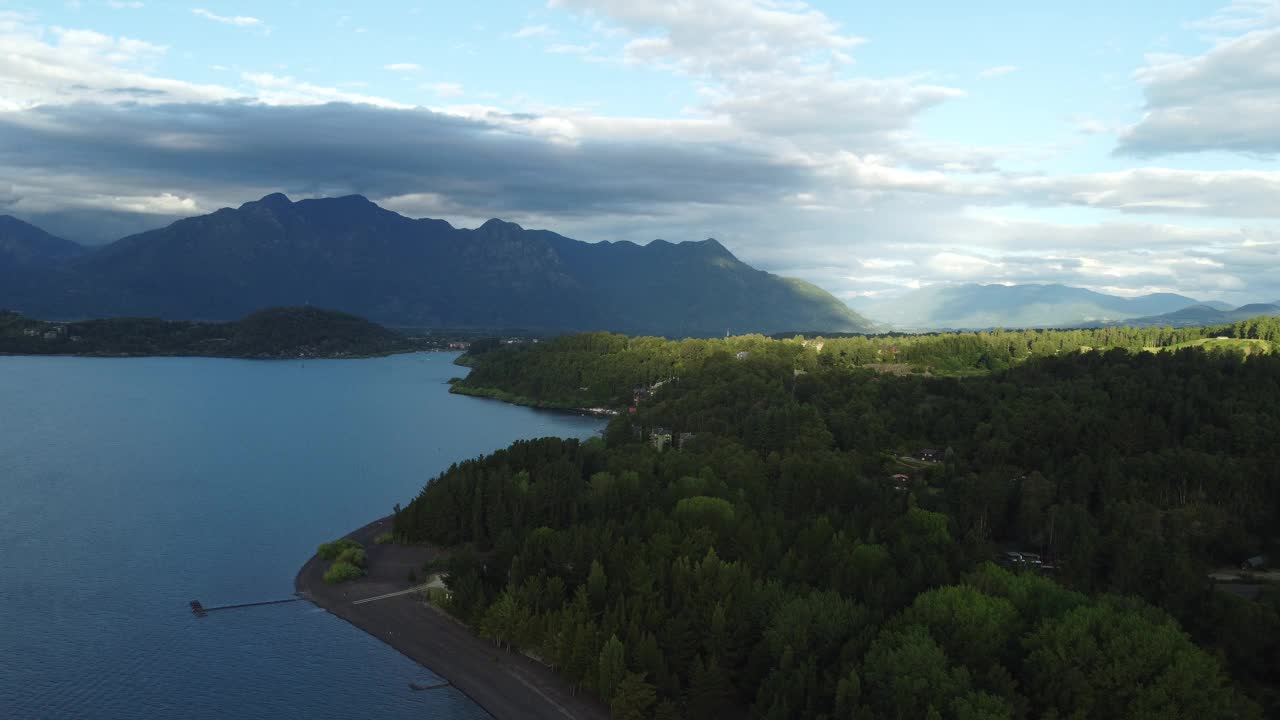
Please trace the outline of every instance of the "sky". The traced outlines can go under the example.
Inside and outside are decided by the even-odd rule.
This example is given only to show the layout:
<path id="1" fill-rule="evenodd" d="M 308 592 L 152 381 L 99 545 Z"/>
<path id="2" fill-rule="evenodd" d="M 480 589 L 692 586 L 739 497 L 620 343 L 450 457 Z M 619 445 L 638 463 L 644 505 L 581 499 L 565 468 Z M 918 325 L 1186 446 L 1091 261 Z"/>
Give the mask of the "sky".
<path id="1" fill-rule="evenodd" d="M 408 216 L 442 218 L 470 228 L 493 216 L 589 241 L 716 238 L 747 263 L 816 283 L 857 306 L 939 282 L 1062 283 L 1125 295 L 1165 291 L 1238 303 L 1280 300 L 1280 0 L 1033 3 L 1007 1 L 861 3 L 772 0 L 504 0 L 465 3 L 383 0 L 378 3 L 114 0 L 0 0 L 0 210 L 80 242 L 97 243 L 280 191 L 295 199 L 356 193 Z"/>

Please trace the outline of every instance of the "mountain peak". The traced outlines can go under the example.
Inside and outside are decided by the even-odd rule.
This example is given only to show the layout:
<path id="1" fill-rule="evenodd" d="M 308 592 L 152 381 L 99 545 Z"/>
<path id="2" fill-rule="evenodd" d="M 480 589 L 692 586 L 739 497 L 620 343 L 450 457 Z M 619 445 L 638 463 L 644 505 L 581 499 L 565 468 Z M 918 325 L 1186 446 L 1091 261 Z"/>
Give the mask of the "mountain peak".
<path id="1" fill-rule="evenodd" d="M 707 238 L 705 240 L 693 243 L 699 249 L 709 254 L 718 255 L 734 258 L 733 254 L 722 244 L 714 238 Z"/>
<path id="2" fill-rule="evenodd" d="M 476 229 L 490 233 L 503 232 L 514 232 L 523 231 L 523 227 L 515 223 L 506 221 L 496 218 L 492 218 Z"/>
<path id="3" fill-rule="evenodd" d="M 76 243 L 50 234 L 42 229 L 11 215 L 0 215 L 0 263 L 29 262 L 39 259 L 48 260 L 71 257 L 79 254 L 85 249 Z"/>
<path id="4" fill-rule="evenodd" d="M 253 207 L 262 207 L 273 210 L 289 207 L 294 203 L 283 193 L 276 192 L 263 196 L 260 200 L 247 202 L 241 205 L 239 209 L 243 210 Z"/>
<path id="5" fill-rule="evenodd" d="M 454 229 L 445 221 L 407 218 L 358 196 L 292 200 L 274 192 L 256 201 L 125 238 L 73 262 L 40 259 L 28 263 L 30 242 L 6 243 L 6 233 L 0 231 L 0 274 L 32 266 L 41 272 L 24 285 L 0 281 L 0 306 L 18 306 L 34 315 L 92 316 L 121 315 L 193 319 L 238 318 L 263 307 L 317 304 L 387 323 L 420 328 L 522 328 L 538 330 L 612 330 L 644 335 L 721 335 L 728 326 L 737 331 L 777 332 L 797 329 L 845 332 L 869 329 L 866 322 L 833 297 L 816 288 L 762 272 L 736 261 L 714 240 L 673 244 L 659 240 L 644 249 L 631 243 L 587 244 L 543 230 L 524 230 L 517 224 L 493 218 L 476 229 Z"/>
<path id="6" fill-rule="evenodd" d="M 27 229 L 44 232 L 37 227 L 18 218 L 12 215 L 0 215 L 0 229 L 12 230 L 17 229 L 27 230 Z"/>

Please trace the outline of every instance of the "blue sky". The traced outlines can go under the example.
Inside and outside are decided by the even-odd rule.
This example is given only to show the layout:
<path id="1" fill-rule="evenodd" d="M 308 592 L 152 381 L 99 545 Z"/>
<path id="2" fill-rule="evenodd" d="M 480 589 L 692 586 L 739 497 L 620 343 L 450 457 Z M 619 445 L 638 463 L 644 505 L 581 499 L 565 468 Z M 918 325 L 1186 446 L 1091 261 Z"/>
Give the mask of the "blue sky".
<path id="1" fill-rule="evenodd" d="M 473 225 L 492 215 L 591 241 L 718 238 L 745 260 L 769 270 L 807 278 L 852 301 L 889 297 L 921 285 L 952 282 L 1062 282 L 1125 294 L 1165 290 L 1242 302 L 1280 299 L 1280 167 L 1280 0 L 1145 3 L 899 2 L 537 0 L 471 3 L 0 1 L 0 209 L 90 243 L 280 190 L 298 197 L 359 192 L 397 211 Z"/>

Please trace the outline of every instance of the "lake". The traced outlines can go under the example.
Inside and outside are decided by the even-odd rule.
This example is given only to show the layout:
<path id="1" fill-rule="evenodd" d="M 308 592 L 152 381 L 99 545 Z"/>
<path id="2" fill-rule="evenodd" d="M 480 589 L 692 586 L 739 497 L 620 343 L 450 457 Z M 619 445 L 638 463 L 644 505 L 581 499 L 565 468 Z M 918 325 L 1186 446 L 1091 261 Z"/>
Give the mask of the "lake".
<path id="1" fill-rule="evenodd" d="M 518 439 L 550 435 L 588 437 L 604 426 L 599 419 L 543 412 L 448 393 L 447 379 L 467 371 L 451 364 L 455 354 L 425 353 L 364 360 L 251 361 L 193 358 L 98 359 L 54 357 L 0 357 L 0 718 L 485 718 L 489 715 L 456 690 L 411 693 L 408 681 L 432 681 L 435 676 L 372 637 L 306 602 L 220 612 L 196 619 L 187 604 L 197 598 L 207 606 L 291 597 L 295 573 L 318 545 L 390 512 L 394 503 L 405 503 L 450 463 L 489 452 Z"/>

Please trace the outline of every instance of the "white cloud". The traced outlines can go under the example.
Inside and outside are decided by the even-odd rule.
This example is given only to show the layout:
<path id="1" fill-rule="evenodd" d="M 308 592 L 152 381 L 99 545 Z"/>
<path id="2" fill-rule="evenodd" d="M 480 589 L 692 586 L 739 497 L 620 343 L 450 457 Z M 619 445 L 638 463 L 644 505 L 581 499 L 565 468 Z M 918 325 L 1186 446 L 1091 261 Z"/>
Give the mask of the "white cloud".
<path id="1" fill-rule="evenodd" d="M 824 166 L 824 174 L 844 186 L 859 192 L 876 191 L 901 191 L 951 195 L 979 196 L 999 194 L 999 190 L 986 184 L 960 181 L 940 171 L 920 171 L 896 166 L 890 163 L 887 158 L 870 155 L 859 156 L 853 153 L 841 152 L 831 159 L 831 164 Z"/>
<path id="2" fill-rule="evenodd" d="M 933 271 L 934 277 L 943 280 L 964 280 L 987 279 L 992 278 L 1004 266 L 1000 263 L 974 254 L 964 254 L 953 252 L 940 252 L 928 257 L 924 264 Z"/>
<path id="3" fill-rule="evenodd" d="M 908 128 L 920 113 L 949 99 L 963 97 L 962 91 L 911 78 L 874 78 L 849 75 L 850 52 L 865 40 L 844 30 L 827 15 L 800 2 L 773 2 L 769 0 L 707 0 L 695 3 L 682 0 L 655 0 L 639 3 L 628 0 L 551 0 L 551 6 L 587 15 L 629 36 L 622 51 L 625 62 L 648 65 L 693 79 L 703 101 L 696 110 L 709 117 L 718 117 L 760 137 L 760 141 L 775 146 L 788 142 L 808 150 L 883 151 L 893 140 L 889 134 Z"/>
<path id="4" fill-rule="evenodd" d="M 1077 132 L 1084 135 L 1099 135 L 1112 133 L 1113 129 L 1103 121 L 1090 117 L 1080 117 L 1072 121 Z"/>
<path id="5" fill-rule="evenodd" d="M 1012 181 L 1011 189 L 1029 203 L 1076 205 L 1138 213 L 1188 214 L 1206 216 L 1253 218 L 1280 218 L 1280 171 L 1229 170 L 1225 171 L 1204 171 L 1161 168 L 1135 168 L 1125 171 L 1058 177 L 1025 178 Z"/>
<path id="6" fill-rule="evenodd" d="M 284 76 L 266 72 L 246 72 L 241 74 L 242 79 L 251 85 L 253 91 L 251 95 L 257 102 L 268 105 L 313 105 L 336 102 L 362 104 L 391 109 L 410 109 L 411 105 L 397 102 L 381 97 L 349 92 L 335 87 L 323 86 L 298 80 L 291 76 Z"/>
<path id="7" fill-rule="evenodd" d="M 152 196 L 92 196 L 81 199 L 81 204 L 88 207 L 97 207 L 116 211 L 158 215 L 190 215 L 208 211 L 190 197 L 182 197 L 168 192 Z"/>
<path id="8" fill-rule="evenodd" d="M 433 83 L 422 86 L 423 88 L 431 91 L 441 97 L 457 97 L 464 94 L 464 90 L 462 85 L 457 83 L 441 82 L 439 83 Z"/>
<path id="9" fill-rule="evenodd" d="M 688 73 L 717 75 L 729 72 L 775 70 L 785 66 L 796 66 L 831 58 L 831 53 L 850 49 L 862 43 L 862 38 L 841 32 L 837 24 L 824 14 L 801 3 L 757 2 L 753 0 L 706 0 L 696 3 L 679 0 L 651 0 L 645 3 L 626 0 L 551 0 L 551 6 L 598 14 L 639 37 L 628 45 L 628 55 L 643 60 L 667 59 Z"/>
<path id="10" fill-rule="evenodd" d="M 250 16 L 225 16 L 216 14 L 204 8 L 194 8 L 190 11 L 195 15 L 216 22 L 241 27 L 256 27 L 261 25 L 262 21 L 258 18 Z"/>
<path id="11" fill-rule="evenodd" d="M 780 73 L 739 77 L 727 91 L 708 94 L 708 109 L 715 114 L 723 114 L 745 128 L 775 137 L 804 136 L 806 140 L 845 145 L 849 138 L 906 129 L 916 115 L 949 99 L 963 97 L 963 92 L 952 88 L 917 83 L 910 80 L 848 79 L 825 73 L 795 75 Z"/>
<path id="12" fill-rule="evenodd" d="M 715 236 L 750 263 L 808 278 L 843 296 L 889 296 L 907 286 L 946 281 L 1058 282 L 1134 292 L 1155 288 L 1249 300 L 1280 298 L 1280 234 L 1276 234 L 1280 171 L 1202 170 L 1142 167 L 1117 172 L 1043 175 L 1046 147 L 939 143 L 919 135 L 918 120 L 938 105 L 963 102 L 964 94 L 936 75 L 872 77 L 851 61 L 863 40 L 823 13 L 794 0 L 553 0 L 552 5 L 584 16 L 595 42 L 555 44 L 538 25 L 523 29 L 545 52 L 660 71 L 686 83 L 696 99 L 675 117 L 613 117 L 592 106 L 547 106 L 524 97 L 508 102 L 471 91 L 475 104 L 459 101 L 463 86 L 416 76 L 409 86 L 444 108 L 435 114 L 362 92 L 358 85 L 306 83 L 281 68 L 223 76 L 232 87 L 187 83 L 158 76 L 165 46 L 82 30 L 37 29 L 31 19 L 0 12 L 0 107 L 18 111 L 0 117 L 0 133 L 40 125 L 51 160 L 0 164 L 0 204 L 15 196 L 28 208 L 100 209 L 158 218 L 201 211 L 281 188 L 312 194 L 366 193 L 402 211 L 466 221 L 501 216 L 588 239 L 677 240 Z M 1232 141 L 1244 152 L 1263 153 L 1274 114 L 1241 112 L 1280 97 L 1268 82 L 1278 72 L 1263 13 L 1247 29 L 1221 24 L 1211 49 L 1196 57 L 1150 57 L 1138 77 L 1147 96 L 1147 116 L 1125 131 L 1093 117 L 1068 118 L 1051 131 L 1123 135 L 1121 150 L 1150 153 Z M 127 137 L 116 132 L 134 114 L 150 118 Z M 76 132 L 84 135 L 82 153 L 65 147 Z M 414 63 L 390 63 L 386 71 L 411 73 Z M 1012 70 L 1001 65 L 978 73 L 991 78 Z M 327 141 L 336 131 L 354 139 L 339 146 Z"/>
<path id="13" fill-rule="evenodd" d="M 17 186 L 20 197 L 5 208 L 5 212 L 13 212 L 27 214 L 38 214 L 76 209 L 88 209 L 133 214 L 165 216 L 182 216 L 207 212 L 211 209 L 197 202 L 194 197 L 166 192 L 151 194 L 105 194 L 100 192 L 100 188 L 91 188 L 73 178 L 47 176 L 35 179 L 44 181 L 53 180 L 59 183 L 57 190 L 47 186 L 42 187 L 34 184 Z M 76 188 L 77 192 L 66 195 L 65 190 L 68 185 Z"/>
<path id="14" fill-rule="evenodd" d="M 1001 66 L 990 67 L 979 72 L 977 76 L 982 79 L 986 79 L 1000 77 L 1015 72 L 1018 68 L 1013 65 L 999 65 Z"/>
<path id="15" fill-rule="evenodd" d="M 25 16 L 0 13 L 0 81 L 0 110 L 15 111 L 41 104 L 76 102 L 129 102 L 144 103 L 227 100 L 238 95 L 233 90 L 216 85 L 193 83 L 155 76 L 147 71 L 147 66 L 167 54 L 167 47 L 134 38 L 108 35 L 93 31 L 55 27 L 47 30 L 31 24 Z"/>
<path id="16" fill-rule="evenodd" d="M 1121 132 L 1119 152 L 1137 155 L 1221 150 L 1260 155 L 1273 155 L 1280 151 L 1280 84 L 1280 11 L 1277 3 L 1239 2 L 1209 22 L 1217 28 L 1244 32 L 1219 39 L 1207 52 L 1195 56 L 1159 55 L 1151 57 L 1134 75 L 1143 86 L 1146 100 L 1142 120 Z"/>
<path id="17" fill-rule="evenodd" d="M 596 49 L 597 45 L 594 43 L 586 44 L 555 44 L 551 45 L 546 48 L 547 52 L 554 54 L 583 55 L 590 53 Z"/>
<path id="18" fill-rule="evenodd" d="M 383 66 L 383 69 L 394 72 L 416 72 L 422 69 L 419 64 L 406 62 L 401 62 L 399 63 L 392 63 Z"/>
<path id="19" fill-rule="evenodd" d="M 1280 24 L 1280 0 L 1233 0 L 1228 5 L 1206 19 L 1190 23 L 1190 27 L 1214 32 L 1231 33 L 1245 32 L 1270 25 Z"/>
<path id="20" fill-rule="evenodd" d="M 520 28 L 511 34 L 511 37 L 521 39 L 548 35 L 553 33 L 554 31 L 549 25 L 533 25 L 531 26 L 525 26 Z"/>

